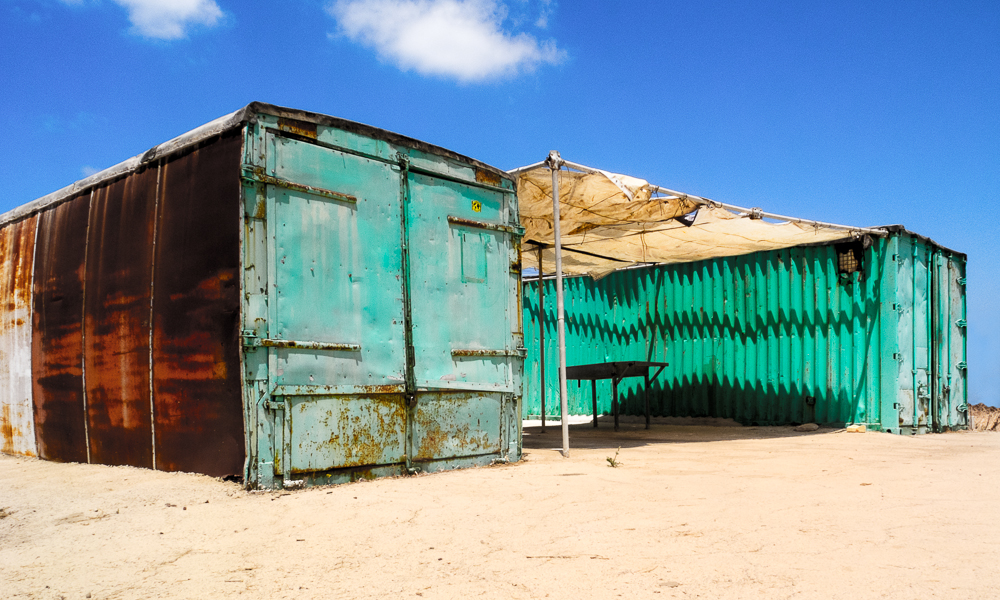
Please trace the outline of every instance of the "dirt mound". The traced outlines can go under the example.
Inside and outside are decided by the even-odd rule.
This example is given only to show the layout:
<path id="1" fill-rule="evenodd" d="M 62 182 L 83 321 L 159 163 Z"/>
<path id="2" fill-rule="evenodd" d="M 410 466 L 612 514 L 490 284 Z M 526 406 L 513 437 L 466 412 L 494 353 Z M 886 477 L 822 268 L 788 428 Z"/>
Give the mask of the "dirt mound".
<path id="1" fill-rule="evenodd" d="M 982 403 L 971 405 L 970 410 L 972 415 L 974 430 L 979 431 L 1000 431 L 1000 408 L 986 405 Z"/>

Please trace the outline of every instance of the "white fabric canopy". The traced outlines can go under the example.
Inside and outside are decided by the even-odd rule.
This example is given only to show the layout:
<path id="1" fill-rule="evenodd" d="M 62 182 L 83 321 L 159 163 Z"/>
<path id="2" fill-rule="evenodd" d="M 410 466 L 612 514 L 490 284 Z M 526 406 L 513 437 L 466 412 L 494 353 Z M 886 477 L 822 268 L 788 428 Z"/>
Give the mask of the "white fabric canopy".
<path id="1" fill-rule="evenodd" d="M 881 231 L 798 220 L 775 223 L 760 218 L 767 215 L 756 210 L 743 209 L 684 194 L 674 193 L 664 197 L 655 197 L 662 189 L 641 179 L 583 167 L 587 172 L 559 170 L 560 221 L 562 238 L 562 265 L 564 274 L 602 276 L 616 269 L 642 263 L 680 263 L 789 247 L 804 244 L 828 242 Z M 520 220 L 525 229 L 524 250 L 542 244 L 544 265 L 554 265 L 551 171 L 542 166 L 528 170 L 517 170 Z M 523 266 L 537 268 L 537 253 L 526 251 L 522 255 Z"/>

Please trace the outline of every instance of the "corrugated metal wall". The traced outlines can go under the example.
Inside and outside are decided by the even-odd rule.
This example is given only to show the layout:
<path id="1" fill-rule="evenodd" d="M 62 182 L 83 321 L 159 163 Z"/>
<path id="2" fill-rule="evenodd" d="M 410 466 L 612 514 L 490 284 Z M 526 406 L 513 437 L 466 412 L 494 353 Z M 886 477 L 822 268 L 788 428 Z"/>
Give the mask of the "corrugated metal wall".
<path id="1" fill-rule="evenodd" d="M 34 255 L 36 217 L 31 217 L 0 230 L 0 298 L 7 300 L 0 304 L 0 451 L 11 454 L 36 455 L 37 449 L 34 433 L 33 413 L 31 397 L 31 286 Z"/>
<path id="2" fill-rule="evenodd" d="M 241 131 L 235 130 L 198 148 L 144 168 L 0 229 L 0 292 L 9 301 L 1 307 L 0 378 L 10 382 L 0 395 L 4 452 L 59 460 L 201 472 L 214 475 L 241 474 L 244 454 L 238 337 Z"/>
<path id="3" fill-rule="evenodd" d="M 619 271 L 595 282 L 587 277 L 566 279 L 567 365 L 623 360 L 663 361 L 670 364 L 651 386 L 651 405 L 655 415 L 728 417 L 744 423 L 772 424 L 816 421 L 822 423 L 882 423 L 882 393 L 894 389 L 899 351 L 896 329 L 883 326 L 883 314 L 897 309 L 895 271 L 899 269 L 888 239 L 876 239 L 863 254 L 861 273 L 839 274 L 837 246 L 802 247 L 677 265 Z M 526 343 L 525 416 L 540 415 L 537 281 L 526 281 L 524 314 Z M 546 415 L 559 415 L 554 280 L 545 280 Z M 620 384 L 626 414 L 642 414 L 641 379 L 629 379 Z M 590 414 L 591 404 L 590 386 L 569 382 L 570 414 Z M 610 381 L 598 382 L 598 411 L 610 411 Z M 884 390 L 883 369 L 892 370 L 891 385 Z"/>

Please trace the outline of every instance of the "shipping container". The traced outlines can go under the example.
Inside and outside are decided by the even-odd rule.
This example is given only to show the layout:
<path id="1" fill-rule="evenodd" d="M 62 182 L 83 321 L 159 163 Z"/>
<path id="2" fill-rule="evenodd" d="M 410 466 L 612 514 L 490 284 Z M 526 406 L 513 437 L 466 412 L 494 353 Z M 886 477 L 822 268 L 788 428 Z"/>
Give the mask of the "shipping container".
<path id="1" fill-rule="evenodd" d="M 0 436 L 4 453 L 71 461 L 243 477 L 248 487 L 277 488 L 520 460 L 523 339 L 521 333 L 519 223 L 514 181 L 502 171 L 447 150 L 375 128 L 318 114 L 255 103 L 0 217 L 0 289 L 7 301 L 0 306 Z"/>
<path id="2" fill-rule="evenodd" d="M 895 225 L 887 235 L 679 264 L 621 270 L 597 280 L 586 277 L 568 278 L 565 284 L 567 365 L 629 360 L 669 362 L 650 390 L 653 414 L 661 416 L 731 418 L 743 424 L 779 425 L 812 422 L 831 425 L 864 424 L 871 429 L 906 435 L 968 427 L 965 298 L 966 257 Z M 538 279 L 525 281 L 524 318 L 527 350 L 524 417 L 537 419 L 541 413 L 539 374 Z M 546 418 L 559 415 L 554 279 L 543 279 Z M 619 385 L 624 414 L 643 415 L 641 379 L 626 379 Z M 590 386 L 570 384 L 568 397 L 571 415 L 590 415 L 593 398 Z M 611 384 L 598 385 L 598 410 L 607 415 L 611 406 Z"/>

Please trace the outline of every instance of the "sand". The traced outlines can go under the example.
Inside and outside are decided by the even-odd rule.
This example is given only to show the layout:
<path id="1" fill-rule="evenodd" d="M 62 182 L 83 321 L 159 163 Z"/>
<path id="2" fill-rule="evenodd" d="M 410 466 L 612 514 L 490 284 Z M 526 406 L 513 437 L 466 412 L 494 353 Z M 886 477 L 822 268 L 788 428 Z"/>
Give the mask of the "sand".
<path id="1" fill-rule="evenodd" d="M 997 598 L 1000 592 L 1000 435 L 975 431 L 913 437 L 828 430 L 798 434 L 788 427 L 722 427 L 655 424 L 649 432 L 633 421 L 615 434 L 604 421 L 596 432 L 587 424 L 572 425 L 572 457 L 564 460 L 555 449 L 561 440 L 558 426 L 525 429 L 526 460 L 517 464 L 277 493 L 249 493 L 236 484 L 202 476 L 0 457 L 0 597 L 49 599 L 212 598 L 922 598 Z M 620 445 L 616 469 L 608 465 Z"/>
<path id="2" fill-rule="evenodd" d="M 981 403 L 972 405 L 969 408 L 973 418 L 973 426 L 976 431 L 1000 431 L 1000 408 L 986 405 Z"/>

